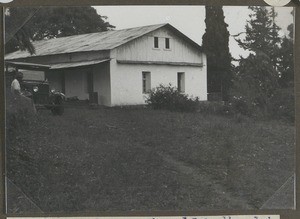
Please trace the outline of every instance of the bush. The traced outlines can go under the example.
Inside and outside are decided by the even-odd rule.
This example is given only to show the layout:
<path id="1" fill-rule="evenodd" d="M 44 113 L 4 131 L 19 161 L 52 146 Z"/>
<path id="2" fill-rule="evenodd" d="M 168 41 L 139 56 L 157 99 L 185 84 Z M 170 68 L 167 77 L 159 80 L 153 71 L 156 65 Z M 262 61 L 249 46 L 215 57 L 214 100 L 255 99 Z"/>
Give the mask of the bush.
<path id="1" fill-rule="evenodd" d="M 265 103 L 258 105 L 259 101 L 254 102 L 252 99 L 248 99 L 244 97 L 238 97 L 234 96 L 230 101 L 230 103 L 232 110 L 235 114 L 239 114 L 251 117 L 261 118 L 278 119 L 285 120 L 293 122 L 295 118 L 295 108 L 294 104 L 295 104 L 293 88 L 291 87 L 284 89 L 277 89 L 274 93 L 270 98 L 266 99 Z"/>
<path id="2" fill-rule="evenodd" d="M 232 108 L 227 102 L 221 101 L 204 101 L 199 104 L 199 112 L 208 114 L 212 114 L 226 116 L 232 115 Z"/>
<path id="3" fill-rule="evenodd" d="M 295 100 L 293 87 L 289 88 L 283 89 L 278 90 L 270 100 L 268 107 L 269 116 L 273 118 L 278 118 L 294 122 L 295 118 Z"/>
<path id="4" fill-rule="evenodd" d="M 146 103 L 154 109 L 163 109 L 172 111 L 189 112 L 193 112 L 197 111 L 199 103 L 199 99 L 198 97 L 194 98 L 192 98 L 185 94 L 181 93 L 177 90 L 177 88 L 171 86 L 171 84 L 170 84 L 166 86 L 161 84 L 157 87 L 149 92 L 149 95 L 146 100 Z"/>
<path id="5" fill-rule="evenodd" d="M 250 116 L 253 114 L 253 108 L 248 102 L 248 101 L 241 97 L 237 97 L 233 96 L 235 97 L 231 98 L 230 103 L 232 110 L 235 114 L 239 114 L 243 115 Z"/>
<path id="6" fill-rule="evenodd" d="M 32 135 L 30 134 L 31 127 L 36 127 L 36 117 L 34 108 L 31 101 L 19 95 L 13 95 L 7 92 L 6 97 L 6 141 L 7 159 L 7 163 L 8 175 L 12 178 L 17 174 L 21 174 L 19 170 L 21 166 L 31 165 L 34 158 L 34 148 L 30 144 Z"/>

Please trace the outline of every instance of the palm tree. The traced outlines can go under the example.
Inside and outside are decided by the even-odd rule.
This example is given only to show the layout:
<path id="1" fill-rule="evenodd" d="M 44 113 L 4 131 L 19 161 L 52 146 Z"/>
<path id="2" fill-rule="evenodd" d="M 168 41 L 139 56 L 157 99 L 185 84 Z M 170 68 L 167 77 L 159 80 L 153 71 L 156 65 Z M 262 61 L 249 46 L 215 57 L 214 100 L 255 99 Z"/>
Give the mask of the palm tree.
<path id="1" fill-rule="evenodd" d="M 32 43 L 32 35 L 29 28 L 26 28 L 26 25 L 39 9 L 40 8 L 8 8 L 5 14 L 5 43 L 6 53 L 8 53 L 14 51 L 18 49 L 23 50 L 29 50 L 27 51 L 31 54 L 35 54 L 35 49 Z M 19 14 L 16 17 L 15 14 Z"/>

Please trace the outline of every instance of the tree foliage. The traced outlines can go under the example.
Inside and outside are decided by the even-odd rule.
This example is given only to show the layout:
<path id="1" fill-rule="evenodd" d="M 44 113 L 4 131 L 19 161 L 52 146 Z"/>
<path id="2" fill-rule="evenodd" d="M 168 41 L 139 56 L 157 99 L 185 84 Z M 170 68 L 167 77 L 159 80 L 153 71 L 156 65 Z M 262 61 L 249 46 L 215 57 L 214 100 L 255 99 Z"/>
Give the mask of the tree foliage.
<path id="1" fill-rule="evenodd" d="M 273 96 L 278 86 L 279 75 L 277 66 L 279 59 L 279 51 L 281 39 L 278 34 L 279 27 L 274 22 L 276 14 L 275 14 L 274 10 L 269 10 L 265 7 L 251 7 L 252 13 L 246 27 L 246 37 L 242 40 L 238 40 L 239 45 L 243 48 L 248 50 L 252 53 L 246 58 L 241 58 L 239 65 L 237 68 L 237 73 L 235 83 L 234 97 L 245 102 L 249 108 L 258 107 L 264 110 L 269 101 Z"/>
<path id="2" fill-rule="evenodd" d="M 22 50 L 28 50 L 32 55 L 35 51 L 35 50 L 32 44 L 32 37 L 31 30 L 25 26 L 28 21 L 32 18 L 37 11 L 37 8 L 31 8 L 21 7 L 19 8 L 10 8 L 6 10 L 5 19 L 5 52 L 8 53 L 19 49 Z"/>
<path id="3" fill-rule="evenodd" d="M 228 25 L 225 23 L 223 10 L 222 7 L 216 6 L 206 6 L 206 17 L 205 21 L 206 25 L 206 31 L 203 37 L 203 49 L 207 56 L 207 67 L 208 93 L 222 92 L 222 96 L 223 100 L 228 100 L 229 90 L 232 84 L 232 68 L 231 63 L 232 59 L 231 55 L 229 51 L 229 32 L 227 29 Z"/>
<path id="4" fill-rule="evenodd" d="M 246 104 L 249 111 L 254 111 L 256 107 L 261 110 L 266 111 L 266 107 L 269 103 L 269 101 L 274 95 L 274 94 L 278 88 L 278 73 L 273 65 L 271 64 L 272 62 L 269 56 L 261 52 L 257 52 L 255 55 L 251 54 L 245 59 L 241 59 L 239 65 L 236 69 L 238 74 L 235 77 L 235 88 L 233 92 L 233 95 L 236 100 L 244 102 Z"/>
<path id="5" fill-rule="evenodd" d="M 250 51 L 263 53 L 269 57 L 274 65 L 277 65 L 278 61 L 279 51 L 281 40 L 278 33 L 280 29 L 278 25 L 275 23 L 275 19 L 277 16 L 273 8 L 269 11 L 266 7 L 254 6 L 248 7 L 252 10 L 252 14 L 250 14 L 250 19 L 246 25 L 246 35 L 244 40 L 237 40 L 240 46 L 245 49 Z"/>
<path id="6" fill-rule="evenodd" d="M 11 52 L 19 49 L 23 50 L 27 49 L 31 53 L 35 52 L 31 42 L 37 40 L 56 38 L 61 37 L 95 32 L 106 31 L 115 27 L 105 21 L 105 17 L 98 15 L 95 9 L 89 6 L 84 7 L 42 7 L 38 8 L 30 7 L 10 7 L 6 17 L 6 52 Z M 24 23 L 28 17 L 31 19 Z"/>
<path id="7" fill-rule="evenodd" d="M 294 25 L 292 24 L 291 23 L 288 27 L 289 35 L 284 37 L 282 41 L 282 45 L 280 50 L 281 52 L 280 56 L 279 69 L 280 74 L 279 83 L 283 88 L 292 87 L 293 87 L 294 77 L 294 57 L 293 53 L 294 39 L 294 29 L 293 31 Z"/>
<path id="8" fill-rule="evenodd" d="M 273 7 L 271 10 L 264 7 L 248 7 L 253 11 L 246 26 L 246 34 L 244 40 L 237 40 L 241 47 L 250 51 L 250 55 L 246 58 L 241 58 L 239 64 L 236 68 L 236 73 L 234 83 L 234 88 L 232 94 L 233 102 L 238 103 L 239 106 L 243 106 L 243 112 L 250 113 L 257 113 L 258 111 L 264 115 L 276 115 L 272 112 L 278 112 L 282 111 L 285 117 L 293 118 L 292 114 L 293 110 L 289 107 L 294 105 L 289 97 L 287 102 L 281 97 L 286 94 L 287 90 L 292 91 L 292 89 L 288 89 L 282 90 L 283 85 L 288 86 L 288 82 L 292 80 L 293 76 L 293 64 L 292 41 L 290 37 L 281 38 L 278 33 L 280 29 L 275 22 L 276 14 Z M 293 96 L 292 92 L 289 96 Z M 288 109 L 284 108 L 288 105 Z M 290 36 L 293 35 L 291 31 Z"/>

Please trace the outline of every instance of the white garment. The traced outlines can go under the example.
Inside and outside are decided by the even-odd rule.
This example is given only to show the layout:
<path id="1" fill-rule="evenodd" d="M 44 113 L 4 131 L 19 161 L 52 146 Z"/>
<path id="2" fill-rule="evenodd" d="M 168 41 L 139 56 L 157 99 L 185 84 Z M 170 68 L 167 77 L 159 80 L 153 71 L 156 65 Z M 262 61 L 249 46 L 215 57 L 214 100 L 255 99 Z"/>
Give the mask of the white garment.
<path id="1" fill-rule="evenodd" d="M 14 79 L 11 84 L 11 92 L 15 94 L 21 94 L 21 89 L 19 81 L 16 79 Z"/>

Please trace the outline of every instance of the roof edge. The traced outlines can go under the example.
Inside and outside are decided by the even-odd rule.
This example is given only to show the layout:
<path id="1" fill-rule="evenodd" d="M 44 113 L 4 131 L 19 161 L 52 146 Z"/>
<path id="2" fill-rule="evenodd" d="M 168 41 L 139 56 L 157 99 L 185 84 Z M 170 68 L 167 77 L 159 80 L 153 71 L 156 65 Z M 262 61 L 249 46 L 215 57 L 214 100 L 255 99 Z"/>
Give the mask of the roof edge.
<path id="1" fill-rule="evenodd" d="M 146 34 L 150 33 L 159 29 L 163 27 L 165 27 L 169 28 L 177 34 L 179 35 L 187 41 L 191 43 L 191 44 L 197 48 L 203 53 L 203 48 L 197 43 L 184 34 L 176 28 L 170 24 L 168 23 L 164 23 L 159 26 L 159 24 L 157 24 L 157 28 L 148 31 L 127 41 L 115 46 L 110 50 L 115 49 L 132 41 L 145 35 Z M 156 26 L 154 25 L 146 25 L 149 26 Z M 128 28 L 131 29 L 133 28 Z"/>
<path id="2" fill-rule="evenodd" d="M 167 25 L 169 24 L 167 23 L 161 23 L 163 24 L 152 25 L 140 26 L 141 29 L 143 27 L 157 26 L 158 27 L 152 30 L 150 30 L 141 34 L 130 39 L 115 46 L 110 49 L 111 50 L 117 48 L 130 42 L 145 35 L 146 34 L 150 33 Z M 125 29 L 122 30 L 131 29 L 135 29 L 133 28 L 127 28 Z M 135 28 L 139 28 L 140 27 L 135 27 Z"/>
<path id="3" fill-rule="evenodd" d="M 168 23 L 160 23 L 162 24 L 157 24 L 142 26 L 138 27 L 128 28 L 117 30 L 110 30 L 113 31 L 117 31 L 133 29 L 147 27 L 152 27 L 150 26 L 156 27 L 145 32 L 140 33 L 139 35 L 135 36 L 108 49 L 99 50 L 79 51 L 67 53 L 70 54 L 85 52 L 89 52 L 104 51 L 110 51 L 128 43 L 145 35 L 164 27 L 168 28 L 180 37 L 191 44 L 192 45 L 199 49 L 200 52 L 203 52 L 202 46 L 201 46 L 176 28 L 170 24 Z M 14 53 L 14 52 L 4 55 L 4 60 L 9 61 L 21 59 L 26 59 L 32 57 L 42 57 L 54 55 L 64 54 L 66 53 L 61 53 L 42 55 L 35 55 L 23 57 L 15 58 L 6 58 L 5 56 L 8 56 Z M 86 34 L 81 34 L 84 35 Z"/>
<path id="4" fill-rule="evenodd" d="M 203 52 L 203 50 L 202 46 L 197 43 L 183 33 L 173 26 L 171 24 L 167 23 L 166 26 L 171 29 L 182 37 L 186 40 L 190 42 L 191 44 L 195 46 L 202 52 Z"/>

